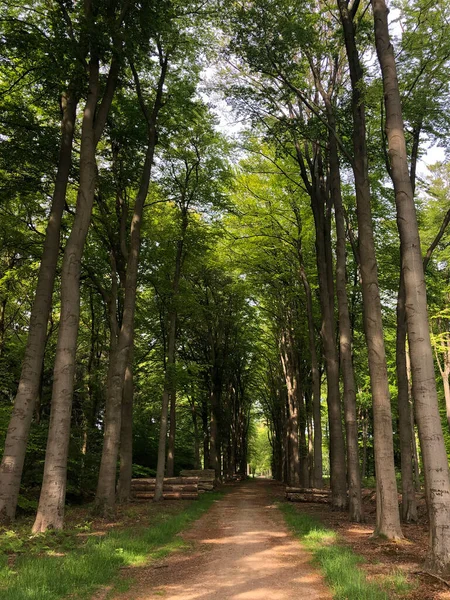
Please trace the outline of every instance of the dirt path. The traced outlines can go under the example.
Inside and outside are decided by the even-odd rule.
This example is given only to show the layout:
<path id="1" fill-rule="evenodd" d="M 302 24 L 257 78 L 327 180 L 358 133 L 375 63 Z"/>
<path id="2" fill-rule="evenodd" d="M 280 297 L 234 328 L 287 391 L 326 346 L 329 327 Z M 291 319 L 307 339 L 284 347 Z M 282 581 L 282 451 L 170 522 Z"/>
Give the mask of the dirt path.
<path id="1" fill-rule="evenodd" d="M 211 508 L 183 537 L 194 542 L 194 549 L 188 553 L 172 557 L 163 564 L 140 570 L 137 584 L 126 593 L 116 596 L 116 600 L 146 600 L 161 598 L 168 600 L 281 600 L 300 598 L 304 600 L 331 600 L 331 596 L 318 573 L 310 564 L 310 557 L 286 529 L 282 515 L 273 504 L 273 487 L 269 481 L 253 481 L 239 485 Z"/>

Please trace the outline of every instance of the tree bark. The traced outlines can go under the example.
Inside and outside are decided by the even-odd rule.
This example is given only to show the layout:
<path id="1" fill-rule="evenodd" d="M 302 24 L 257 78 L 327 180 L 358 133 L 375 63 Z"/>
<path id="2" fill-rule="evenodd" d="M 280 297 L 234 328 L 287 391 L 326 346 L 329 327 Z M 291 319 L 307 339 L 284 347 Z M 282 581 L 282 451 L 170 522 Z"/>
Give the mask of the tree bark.
<path id="1" fill-rule="evenodd" d="M 125 378 L 123 392 L 121 423 L 120 445 L 119 452 L 120 463 L 119 476 L 117 490 L 117 495 L 119 503 L 126 503 L 130 500 L 131 492 L 131 485 L 133 461 L 133 407 L 134 393 L 133 370 L 133 352 L 131 348 L 128 363 L 125 373 Z"/>
<path id="2" fill-rule="evenodd" d="M 89 62 L 89 89 L 83 116 L 80 153 L 80 182 L 75 216 L 71 232 L 64 253 L 61 278 L 61 312 L 54 368 L 51 411 L 43 480 L 37 514 L 33 529 L 33 533 L 44 532 L 49 528 L 62 529 L 64 520 L 64 509 L 66 489 L 67 461 L 70 433 L 70 426 L 75 367 L 75 359 L 80 309 L 80 288 L 79 283 L 83 250 L 90 222 L 97 176 L 97 169 L 95 153 L 97 143 L 94 117 L 98 99 L 99 73 L 99 60 L 94 57 Z"/>
<path id="3" fill-rule="evenodd" d="M 337 0 L 343 29 L 352 85 L 353 134 L 353 168 L 355 180 L 359 242 L 360 265 L 364 308 L 364 319 L 365 333 L 368 349 L 369 371 L 372 391 L 374 430 L 374 446 L 377 486 L 377 520 L 375 534 L 383 535 L 390 539 L 402 538 L 399 513 L 394 462 L 393 431 L 386 358 L 383 334 L 381 303 L 379 293 L 378 276 L 372 220 L 371 205 L 371 196 L 368 171 L 368 159 L 366 137 L 365 108 L 363 93 L 363 73 L 356 44 L 353 17 L 346 0 Z"/>
<path id="4" fill-rule="evenodd" d="M 187 207 L 183 207 L 182 213 L 181 236 L 177 244 L 177 251 L 175 261 L 175 268 L 170 301 L 168 336 L 168 351 L 163 394 L 162 401 L 162 411 L 158 452 L 156 483 L 154 501 L 157 502 L 162 499 L 163 489 L 163 483 L 166 464 L 166 445 L 169 403 L 173 402 L 175 407 L 176 381 L 176 375 L 175 371 L 176 361 L 176 337 L 177 315 L 176 304 L 179 291 L 179 286 L 181 277 L 185 236 L 188 225 L 188 218 Z"/>
<path id="5" fill-rule="evenodd" d="M 398 394 L 399 430 L 401 457 L 402 497 L 401 515 L 404 522 L 417 522 L 417 506 L 415 493 L 412 455 L 413 457 L 413 443 L 411 421 L 411 412 L 406 355 L 406 324 L 404 280 L 400 275 L 399 289 L 397 301 L 396 357 L 397 388 Z"/>
<path id="6" fill-rule="evenodd" d="M 345 456 L 345 445 L 342 427 L 341 404 L 339 385 L 339 363 L 335 339 L 334 296 L 334 290 L 329 273 L 332 269 L 330 249 L 326 250 L 331 241 L 328 229 L 327 217 L 324 212 L 326 203 L 323 189 L 319 181 L 320 175 L 316 175 L 311 197 L 313 211 L 316 229 L 316 254 L 322 315 L 322 323 L 321 332 L 327 379 L 327 400 L 329 417 L 330 437 L 330 463 L 332 496 L 331 501 L 333 509 L 344 510 L 347 505 L 347 490 Z"/>
<path id="7" fill-rule="evenodd" d="M 329 137 L 330 161 L 330 185 L 335 211 L 336 235 L 336 284 L 338 304 L 340 361 L 344 390 L 343 397 L 347 447 L 347 474 L 349 493 L 349 516 L 351 521 L 358 522 L 363 521 L 363 509 L 361 493 L 361 483 L 359 459 L 358 428 L 356 409 L 356 388 L 352 355 L 352 336 L 346 285 L 346 242 L 345 225 L 341 189 L 339 160 L 337 142 L 332 132 L 336 127 L 332 106 L 328 105 L 328 120 L 331 130 Z"/>
<path id="8" fill-rule="evenodd" d="M 170 411 L 169 434 L 168 438 L 167 461 L 166 474 L 167 477 L 173 477 L 174 471 L 175 446 L 176 426 L 176 393 L 175 391 L 171 394 Z"/>
<path id="9" fill-rule="evenodd" d="M 160 62 L 161 69 L 153 108 L 150 115 L 144 102 L 137 73 L 132 65 L 140 106 L 147 123 L 147 148 L 138 193 L 136 197 L 130 231 L 130 244 L 126 271 L 123 316 L 116 349 L 109 365 L 107 380 L 107 396 L 106 400 L 104 442 L 95 501 L 95 510 L 107 518 L 114 510 L 115 503 L 117 462 L 120 440 L 123 393 L 126 369 L 128 364 L 133 342 L 137 281 L 141 240 L 141 228 L 144 206 L 148 192 L 155 149 L 157 141 L 157 122 L 162 103 L 163 89 L 167 68 L 167 57 Z"/>
<path id="10" fill-rule="evenodd" d="M 408 167 L 402 110 L 394 53 L 389 34 L 387 16 L 388 11 L 384 0 L 372 0 L 377 53 L 382 72 L 386 113 L 386 130 L 389 148 L 389 154 L 397 211 L 397 221 L 402 249 L 402 270 L 405 284 L 407 323 L 416 416 L 421 443 L 429 508 L 431 547 L 429 562 L 431 568 L 440 573 L 450 573 L 450 483 L 448 465 L 439 412 L 433 357 L 429 328 L 426 291 L 419 234 L 412 187 Z"/>
<path id="11" fill-rule="evenodd" d="M 313 316 L 313 309 L 311 289 L 303 265 L 300 265 L 300 272 L 301 278 L 305 290 L 308 327 L 308 334 L 311 362 L 312 392 L 313 424 L 314 432 L 313 441 L 313 483 L 315 488 L 323 488 L 323 482 L 322 438 L 321 412 L 320 395 L 320 375 L 315 342 L 315 334 Z"/>
<path id="12" fill-rule="evenodd" d="M 291 344 L 292 340 L 290 335 L 285 331 L 283 331 L 280 346 L 280 355 L 286 384 L 287 392 L 287 447 L 288 451 L 287 462 L 288 484 L 294 487 L 299 485 L 300 466 L 299 461 L 299 433 L 298 410 L 298 383 L 293 362 L 294 359 L 293 354 L 294 350 Z"/>
<path id="13" fill-rule="evenodd" d="M 24 359 L 13 410 L 6 437 L 3 457 L 0 469 L 0 522 L 7 523 L 14 519 L 19 492 L 28 438 L 35 404 L 39 391 L 46 340 L 47 327 L 51 306 L 53 290 L 60 245 L 60 229 L 71 165 L 73 137 L 76 115 L 77 99 L 73 91 L 69 90 L 61 99 L 62 116 L 61 129 L 61 136 L 56 179 L 39 272 L 36 293 L 30 317 L 30 322 Z"/>

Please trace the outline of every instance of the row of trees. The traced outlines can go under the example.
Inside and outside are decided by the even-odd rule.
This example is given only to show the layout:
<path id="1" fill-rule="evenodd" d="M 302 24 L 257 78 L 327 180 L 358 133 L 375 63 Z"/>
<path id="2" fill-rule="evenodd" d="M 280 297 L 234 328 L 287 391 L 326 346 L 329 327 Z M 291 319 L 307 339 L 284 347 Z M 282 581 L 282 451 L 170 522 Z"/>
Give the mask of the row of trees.
<path id="1" fill-rule="evenodd" d="M 41 485 L 34 532 L 63 527 L 66 492 L 95 488 L 95 511 L 110 517 L 116 502 L 129 500 L 131 473 L 157 473 L 156 500 L 161 499 L 163 478 L 186 466 L 215 468 L 217 478 L 246 473 L 254 414 L 264 415 L 270 434 L 273 476 L 291 485 L 322 487 L 329 474 L 334 510 L 348 509 L 352 521 L 364 520 L 360 479 L 374 471 L 377 484 L 377 533 L 392 539 L 402 538 L 395 467 L 401 468 L 403 521 L 417 520 L 415 493 L 423 473 L 430 519 L 432 569 L 445 573 L 450 561 L 448 460 L 442 428 L 434 356 L 441 373 L 445 399 L 450 407 L 447 290 L 448 167 L 438 164 L 428 187 L 417 177 L 418 163 L 428 144 L 445 139 L 449 128 L 444 102 L 448 94 L 448 28 L 444 2 L 399 3 L 396 17 L 403 31 L 394 57 L 384 1 L 323 3 L 262 0 L 247 5 L 87 0 L 84 4 L 36 2 L 26 8 L 8 7 L 2 15 L 6 53 L 2 94 L 4 133 L 0 146 L 3 193 L 0 352 L 4 423 L 9 422 L 0 474 L 0 514 L 4 522 L 14 519 L 22 480 Z M 200 85 L 213 57 L 216 87 L 248 125 L 233 143 L 220 134 Z M 413 194 L 422 186 L 418 223 Z M 425 273 L 432 316 L 430 338 Z"/>
<path id="2" fill-rule="evenodd" d="M 326 379 L 332 507 L 340 510 L 349 505 L 350 517 L 357 522 L 363 519 L 361 488 L 357 391 L 361 375 L 355 372 L 355 344 L 362 343 L 358 331 L 364 331 L 364 353 L 370 380 L 373 444 L 377 490 L 377 533 L 392 539 L 402 538 L 397 494 L 390 387 L 383 321 L 397 292 L 396 370 L 402 485 L 402 516 L 405 521 L 417 520 L 413 466 L 415 436 L 409 391 L 408 366 L 411 372 L 415 419 L 419 434 L 431 528 L 431 566 L 440 572 L 448 569 L 449 550 L 448 525 L 449 495 L 448 462 L 440 418 L 424 276 L 448 224 L 447 207 L 440 207 L 439 227 L 422 255 L 414 198 L 418 162 L 425 145 L 448 134 L 444 102 L 448 92 L 448 57 L 442 29 L 446 27 L 444 3 L 430 7 L 418 2 L 398 6 L 398 21 L 404 28 L 397 62 L 390 37 L 386 3 L 373 1 L 371 10 L 357 2 L 342 1 L 333 6 L 319 2 L 283 3 L 260 2 L 238 9 L 230 19 L 229 82 L 235 108 L 252 120 L 253 130 L 245 145 L 257 158 L 250 162 L 241 184 L 249 211 L 245 210 L 248 237 L 265 237 L 267 246 L 256 245 L 252 265 L 256 278 L 265 285 L 260 307 L 273 315 L 272 333 L 278 353 L 268 360 L 266 404 L 272 431 L 275 472 L 292 485 L 322 485 L 322 457 L 320 403 L 320 369 L 323 360 Z M 390 295 L 382 297 L 378 265 L 379 253 L 389 248 L 399 252 L 398 273 L 390 271 Z M 397 214 L 399 249 L 395 231 L 380 224 L 380 203 L 388 215 Z M 317 349 L 318 322 L 322 344 Z M 384 231 L 373 231 L 375 221 Z"/>
<path id="3" fill-rule="evenodd" d="M 5 373 L 13 363 L 14 336 L 27 341 L 0 472 L 0 513 L 6 522 L 15 516 L 31 423 L 36 413 L 45 418 L 48 432 L 42 483 L 33 532 L 63 527 L 72 424 L 74 420 L 82 430 L 78 446 L 82 471 L 93 448 L 99 455 L 95 510 L 106 516 L 112 514 L 117 495 L 122 501 L 129 499 L 132 465 L 133 363 L 144 362 L 157 372 L 145 376 L 163 383 L 157 475 L 159 498 L 165 469 L 168 413 L 170 408 L 167 472 L 173 474 L 176 424 L 176 384 L 179 370 L 195 371 L 185 388 L 196 430 L 195 461 L 199 461 L 200 430 L 205 438 L 205 453 L 219 474 L 219 409 L 237 434 L 228 438 L 228 470 L 234 471 L 236 462 L 245 470 L 249 406 L 246 377 L 248 359 L 242 322 L 246 314 L 245 296 L 215 263 L 219 233 L 215 224 L 226 203 L 224 190 L 230 178 L 227 143 L 215 130 L 214 119 L 196 91 L 210 37 L 209 27 L 199 27 L 204 8 L 197 4 L 110 2 L 86 2 L 82 5 L 37 3 L 25 9 L 9 6 L 3 18 L 6 48 L 5 119 L 11 125 L 4 138 L 4 178 L 11 190 L 4 211 L 15 225 L 20 224 L 20 234 L 12 234 L 7 224 L 4 234 L 11 237 L 10 247 L 4 247 L 5 277 L 11 278 L 19 261 L 32 275 L 36 258 L 42 253 L 29 318 L 13 286 L 5 285 L 2 317 Z M 28 111 L 24 127 L 48 151 L 42 156 L 32 156 L 16 128 L 26 106 Z M 11 152 L 35 165 L 20 178 L 9 160 Z M 141 295 L 146 313 L 135 345 L 135 312 Z M 87 350 L 84 363 L 77 360 L 78 340 Z M 120 449 L 120 472 L 116 491 L 116 467 Z M 143 230 L 144 208 L 152 211 Z M 43 374 L 52 381 L 51 392 L 43 380 Z M 156 320 L 145 333 L 147 319 Z M 177 354 L 183 357 L 182 367 L 177 367 Z M 59 152 L 54 150 L 59 127 Z M 193 334 L 182 339 L 187 326 Z"/>

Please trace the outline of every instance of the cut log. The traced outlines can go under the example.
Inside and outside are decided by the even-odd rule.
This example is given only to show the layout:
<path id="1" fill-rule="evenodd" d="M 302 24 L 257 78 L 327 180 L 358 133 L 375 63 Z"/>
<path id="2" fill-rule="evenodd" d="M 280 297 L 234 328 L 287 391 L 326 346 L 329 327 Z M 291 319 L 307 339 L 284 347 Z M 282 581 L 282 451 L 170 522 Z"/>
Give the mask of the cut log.
<path id="1" fill-rule="evenodd" d="M 172 492 L 197 492 L 198 490 L 197 485 L 190 484 L 184 485 L 177 485 L 163 484 L 163 491 Z M 155 491 L 155 484 L 143 484 L 141 485 L 134 485 L 132 488 L 132 492 L 136 492 Z"/>
<path id="2" fill-rule="evenodd" d="M 167 500 L 171 499 L 184 500 L 184 499 L 189 500 L 198 499 L 198 493 L 190 492 L 163 492 L 163 499 L 167 499 Z M 154 492 L 139 492 L 134 495 L 135 500 L 151 500 L 154 496 Z"/>
<path id="3" fill-rule="evenodd" d="M 286 494 L 286 500 L 293 502 L 318 503 L 330 503 L 330 494 L 317 494 L 299 493 L 291 492 Z"/>
<path id="4" fill-rule="evenodd" d="M 201 480 L 206 481 L 210 480 L 211 481 L 215 480 L 215 469 L 205 469 L 203 470 L 183 470 L 180 472 L 180 476 L 185 477 L 197 477 Z"/>
<path id="5" fill-rule="evenodd" d="M 172 477 L 170 478 L 164 478 L 164 484 L 180 485 L 189 484 L 199 484 L 199 477 Z M 132 486 L 136 484 L 149 483 L 156 484 L 156 478 L 138 478 L 136 479 L 132 479 Z"/>
<path id="6" fill-rule="evenodd" d="M 328 489 L 312 488 L 290 487 L 286 487 L 286 493 L 295 493 L 316 494 L 323 495 L 325 494 L 330 495 L 332 491 Z"/>

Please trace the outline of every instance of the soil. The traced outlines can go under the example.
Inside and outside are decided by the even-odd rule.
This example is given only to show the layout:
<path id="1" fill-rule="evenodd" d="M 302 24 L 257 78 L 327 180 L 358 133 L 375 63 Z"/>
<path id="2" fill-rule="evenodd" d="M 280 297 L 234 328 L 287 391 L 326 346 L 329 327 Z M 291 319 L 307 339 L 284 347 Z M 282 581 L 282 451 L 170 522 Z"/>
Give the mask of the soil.
<path id="1" fill-rule="evenodd" d="M 278 483 L 265 480 L 240 483 L 236 485 L 206 513 L 183 536 L 191 545 L 191 551 L 172 556 L 161 563 L 138 569 L 130 569 L 128 575 L 135 579 L 133 586 L 125 593 L 114 596 L 114 600 L 149 600 L 162 597 L 166 600 L 286 600 L 300 597 L 304 600 L 331 600 L 331 594 L 325 585 L 321 576 L 311 563 L 311 557 L 292 536 L 286 528 L 283 517 L 274 504 L 274 498 L 280 496 L 282 489 Z"/>

